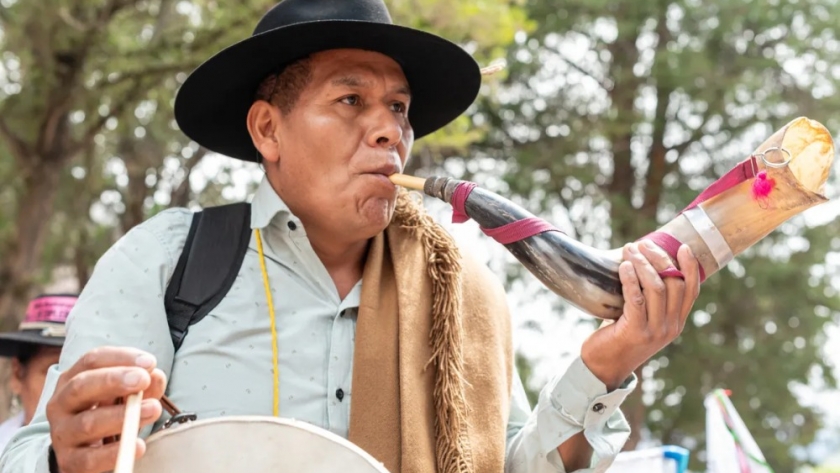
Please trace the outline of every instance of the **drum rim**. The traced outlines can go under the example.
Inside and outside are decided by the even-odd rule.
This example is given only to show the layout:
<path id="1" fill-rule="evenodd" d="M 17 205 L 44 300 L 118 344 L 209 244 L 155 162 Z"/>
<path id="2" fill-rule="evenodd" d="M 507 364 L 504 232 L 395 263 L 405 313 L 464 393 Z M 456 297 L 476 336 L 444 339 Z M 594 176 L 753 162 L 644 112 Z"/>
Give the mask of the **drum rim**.
<path id="1" fill-rule="evenodd" d="M 176 435 L 180 432 L 187 432 L 192 427 L 202 427 L 215 424 L 226 423 L 267 423 L 294 427 L 333 441 L 346 448 L 358 454 L 372 465 L 383 472 L 390 473 L 385 467 L 383 462 L 379 461 L 366 451 L 347 439 L 327 430 L 310 423 L 296 419 L 254 415 L 236 415 L 234 416 L 223 416 L 196 420 L 173 426 L 164 430 L 159 430 L 148 437 L 145 441 L 147 450 L 153 444 L 162 439 Z"/>

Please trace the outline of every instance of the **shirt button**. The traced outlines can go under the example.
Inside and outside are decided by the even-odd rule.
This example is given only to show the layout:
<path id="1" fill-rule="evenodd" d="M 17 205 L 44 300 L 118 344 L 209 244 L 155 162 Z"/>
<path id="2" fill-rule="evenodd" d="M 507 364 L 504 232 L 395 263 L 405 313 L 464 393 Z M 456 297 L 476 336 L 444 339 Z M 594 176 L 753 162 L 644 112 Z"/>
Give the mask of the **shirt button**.
<path id="1" fill-rule="evenodd" d="M 287 224 L 289 229 L 293 231 L 296 230 L 297 226 L 296 225 L 293 221 L 288 221 L 288 223 Z"/>
<path id="2" fill-rule="evenodd" d="M 594 405 L 592 409 L 593 409 L 593 411 L 599 414 L 603 413 L 605 411 L 606 407 L 604 404 L 599 402 Z"/>
<path id="3" fill-rule="evenodd" d="M 343 317 L 345 316 L 346 310 L 345 308 L 345 310 L 341 310 L 340 312 L 340 316 Z"/>
<path id="4" fill-rule="evenodd" d="M 335 394 L 338 400 L 341 401 L 343 400 L 344 395 L 344 391 L 340 388 L 336 390 Z"/>

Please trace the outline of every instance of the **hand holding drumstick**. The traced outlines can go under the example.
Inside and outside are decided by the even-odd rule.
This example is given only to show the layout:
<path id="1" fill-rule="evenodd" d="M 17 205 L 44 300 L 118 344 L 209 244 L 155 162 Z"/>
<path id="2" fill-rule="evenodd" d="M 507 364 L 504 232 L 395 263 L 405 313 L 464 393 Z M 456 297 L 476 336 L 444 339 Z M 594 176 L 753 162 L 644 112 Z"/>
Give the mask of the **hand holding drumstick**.
<path id="1" fill-rule="evenodd" d="M 164 373 L 156 367 L 156 359 L 147 353 L 132 348 L 114 347 L 105 347 L 95 349 L 85 354 L 69 369 L 60 376 L 54 393 L 47 405 L 46 412 L 51 428 L 52 449 L 60 473 L 101 473 L 114 470 L 121 444 L 127 445 L 125 449 L 136 458 L 145 453 L 145 444 L 142 439 L 137 439 L 137 430 L 153 423 L 160 417 L 162 410 L 160 399 L 165 390 L 166 380 Z M 122 442 L 103 443 L 103 440 L 123 433 Z M 135 424 L 125 425 L 127 411 Z M 128 397 L 126 404 L 117 404 L 113 400 Z M 134 438 L 133 446 L 128 437 Z"/>

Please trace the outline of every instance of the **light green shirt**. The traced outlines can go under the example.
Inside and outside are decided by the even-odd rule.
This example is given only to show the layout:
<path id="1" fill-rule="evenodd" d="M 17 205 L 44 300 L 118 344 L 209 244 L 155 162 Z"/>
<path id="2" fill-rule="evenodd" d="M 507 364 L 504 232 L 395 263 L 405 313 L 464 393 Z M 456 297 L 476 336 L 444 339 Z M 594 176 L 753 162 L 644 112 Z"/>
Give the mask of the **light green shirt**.
<path id="1" fill-rule="evenodd" d="M 193 215 L 186 209 L 169 209 L 134 228 L 102 256 L 68 320 L 68 333 L 59 364 L 50 369 L 41 402 L 31 424 L 17 432 L 0 459 L 2 473 L 48 473 L 49 428 L 44 409 L 60 372 L 69 368 L 87 351 L 103 345 L 130 346 L 151 352 L 168 378 L 167 395 L 182 411 L 195 412 L 200 419 L 229 415 L 272 415 L 273 397 L 272 349 L 270 323 L 254 236 L 232 289 L 211 313 L 190 328 L 181 348 L 174 353 L 162 298 L 183 248 Z M 278 330 L 281 416 L 302 420 L 346 437 L 349 425 L 356 316 L 363 280 L 341 301 L 331 278 L 312 248 L 302 225 L 264 178 L 252 201 L 251 228 L 261 229 Z M 544 389 L 533 413 L 516 374 L 508 423 L 507 473 L 564 472 L 556 447 L 582 429 L 595 452 L 594 471 L 605 471 L 626 440 L 630 429 L 618 407 L 637 382 L 633 377 L 620 389 L 607 393 L 605 387 L 578 358 L 565 373 L 556 377 Z M 160 428 L 168 416 L 141 432 L 144 437 Z"/>

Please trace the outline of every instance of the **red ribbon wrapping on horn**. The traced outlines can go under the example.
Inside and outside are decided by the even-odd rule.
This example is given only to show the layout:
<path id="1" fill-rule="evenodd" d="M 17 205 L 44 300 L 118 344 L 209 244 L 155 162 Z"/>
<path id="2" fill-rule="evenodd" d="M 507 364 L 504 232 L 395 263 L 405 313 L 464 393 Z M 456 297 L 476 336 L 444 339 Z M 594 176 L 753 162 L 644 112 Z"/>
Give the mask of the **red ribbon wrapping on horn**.
<path id="1" fill-rule="evenodd" d="M 480 227 L 482 232 L 501 244 L 508 244 L 518 241 L 549 231 L 561 231 L 548 222 L 537 217 L 531 217 L 491 229 Z M 757 161 L 754 155 L 736 166 L 701 192 L 680 214 L 733 187 L 745 181 L 756 177 Z M 462 223 L 470 219 L 465 210 L 465 203 L 476 184 L 466 181 L 459 184 L 454 191 L 451 200 L 453 210 L 452 223 Z M 683 243 L 671 235 L 663 232 L 655 231 L 643 237 L 638 241 L 647 239 L 661 247 L 672 259 L 676 260 L 678 250 Z M 678 269 L 672 267 L 660 272 L 661 277 L 684 277 Z M 757 198 L 766 197 L 766 193 L 772 188 L 772 181 L 769 185 L 762 183 L 767 189 L 754 192 Z M 705 271 L 701 265 L 699 268 L 701 283 L 706 279 Z"/>

